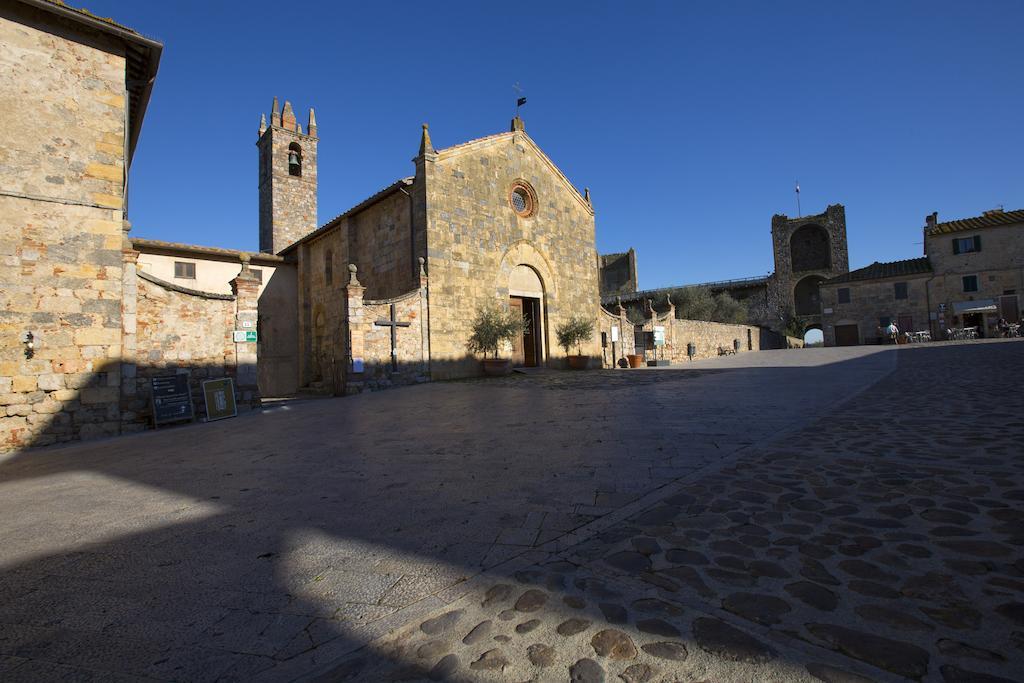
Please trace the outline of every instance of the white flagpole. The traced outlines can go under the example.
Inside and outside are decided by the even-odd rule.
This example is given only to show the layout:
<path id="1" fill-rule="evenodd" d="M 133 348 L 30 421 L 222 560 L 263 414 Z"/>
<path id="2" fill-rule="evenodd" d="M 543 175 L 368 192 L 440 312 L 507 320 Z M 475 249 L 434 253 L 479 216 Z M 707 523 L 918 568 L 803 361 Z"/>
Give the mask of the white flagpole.
<path id="1" fill-rule="evenodd" d="M 797 179 L 795 188 L 796 196 L 798 207 L 798 218 L 802 216 L 800 204 L 800 189 L 799 182 Z"/>

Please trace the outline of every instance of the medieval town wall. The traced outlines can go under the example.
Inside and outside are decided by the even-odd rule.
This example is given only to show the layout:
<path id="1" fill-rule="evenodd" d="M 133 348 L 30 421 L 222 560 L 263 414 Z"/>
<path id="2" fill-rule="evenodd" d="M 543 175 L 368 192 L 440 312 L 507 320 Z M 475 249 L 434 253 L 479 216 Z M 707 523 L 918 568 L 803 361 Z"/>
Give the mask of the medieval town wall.
<path id="1" fill-rule="evenodd" d="M 751 325 L 718 323 L 717 322 L 676 319 L 673 312 L 669 315 L 658 315 L 655 320 L 649 317 L 640 327 L 650 333 L 656 325 L 665 327 L 665 345 L 656 353 L 651 349 L 647 349 L 647 359 L 662 358 L 677 363 L 689 361 L 688 345 L 692 343 L 695 347 L 694 360 L 719 356 L 719 349 L 734 349 L 738 340 L 740 353 L 774 349 L 803 348 L 803 340 L 781 335 L 769 329 Z M 618 359 L 637 352 L 635 344 L 635 330 L 637 326 L 628 319 L 626 309 L 621 307 L 619 315 L 602 308 L 599 318 L 599 331 L 604 333 L 607 344 L 602 353 L 603 367 L 614 367 Z M 613 349 L 612 341 L 613 336 L 618 337 Z M 613 327 L 618 327 L 618 334 L 613 335 Z"/>
<path id="2" fill-rule="evenodd" d="M 469 356 L 466 346 L 474 316 L 482 306 L 508 305 L 508 279 L 516 265 L 526 265 L 537 271 L 545 290 L 546 325 L 542 336 L 551 366 L 564 364 L 553 333 L 559 324 L 576 314 L 596 320 L 599 306 L 593 209 L 523 133 L 506 134 L 446 150 L 421 161 L 426 183 L 427 227 L 427 274 L 430 278 L 432 378 L 441 379 L 480 374 L 480 359 Z M 510 193 L 516 180 L 526 180 L 536 192 L 536 211 L 531 217 L 521 217 L 510 206 Z M 599 336 L 595 333 L 594 338 L 583 346 L 584 353 L 600 358 Z"/>
<path id="3" fill-rule="evenodd" d="M 125 167 L 125 61 L 122 48 L 95 36 L 77 35 L 72 27 L 44 30 L 41 15 L 25 7 L 5 5 L 0 13 L 0 100 L 7 103 L 0 128 L 0 264 L 0 450 L 64 441 L 100 432 L 111 411 L 117 411 L 121 346 L 122 203 Z M 33 333 L 34 357 L 26 357 L 26 335 Z M 25 92 L 32 92 L 32 106 L 24 106 Z"/>

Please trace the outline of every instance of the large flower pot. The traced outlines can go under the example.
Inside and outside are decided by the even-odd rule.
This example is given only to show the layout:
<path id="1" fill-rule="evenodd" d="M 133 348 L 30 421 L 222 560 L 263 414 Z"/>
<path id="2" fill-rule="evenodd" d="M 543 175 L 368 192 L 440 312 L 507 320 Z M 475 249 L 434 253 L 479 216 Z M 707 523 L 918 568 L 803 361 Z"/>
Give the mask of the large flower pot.
<path id="1" fill-rule="evenodd" d="M 630 368 L 639 368 L 643 366 L 644 362 L 644 356 L 639 354 L 628 354 L 627 358 Z"/>
<path id="2" fill-rule="evenodd" d="M 488 376 L 503 376 L 511 373 L 511 363 L 510 359 L 486 358 L 482 360 L 483 366 L 484 374 Z"/>
<path id="3" fill-rule="evenodd" d="M 569 355 L 567 358 L 569 368 L 573 370 L 583 370 L 587 369 L 589 362 L 589 357 L 584 355 Z"/>

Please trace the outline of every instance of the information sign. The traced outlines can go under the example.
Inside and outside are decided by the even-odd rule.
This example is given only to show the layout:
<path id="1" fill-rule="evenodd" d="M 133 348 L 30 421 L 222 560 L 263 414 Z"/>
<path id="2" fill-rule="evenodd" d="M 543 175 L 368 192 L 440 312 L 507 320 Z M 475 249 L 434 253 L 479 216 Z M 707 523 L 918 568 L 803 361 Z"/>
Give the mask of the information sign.
<path id="1" fill-rule="evenodd" d="M 237 410 L 232 378 L 225 378 L 214 380 L 207 380 L 202 383 L 206 407 L 207 420 L 212 421 L 237 416 Z"/>
<path id="2" fill-rule="evenodd" d="M 661 326 L 654 326 L 654 346 L 665 346 L 665 327 Z"/>
<path id="3" fill-rule="evenodd" d="M 154 425 L 193 419 L 194 417 L 188 374 L 180 373 L 175 375 L 161 376 L 151 378 L 151 392 L 153 408 L 153 417 Z"/>

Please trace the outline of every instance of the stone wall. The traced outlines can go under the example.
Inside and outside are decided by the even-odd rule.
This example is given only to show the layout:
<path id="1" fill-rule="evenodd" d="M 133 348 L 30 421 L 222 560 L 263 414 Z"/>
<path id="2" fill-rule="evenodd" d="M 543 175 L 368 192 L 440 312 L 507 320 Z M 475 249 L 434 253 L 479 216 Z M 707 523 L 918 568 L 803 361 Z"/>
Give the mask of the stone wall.
<path id="1" fill-rule="evenodd" d="M 787 348 L 786 338 L 756 326 L 676 319 L 673 310 L 664 316 L 656 313 L 639 326 L 633 324 L 627 317 L 625 308 L 621 308 L 618 315 L 603 309 L 599 318 L 599 328 L 606 336 L 608 344 L 603 355 L 604 367 L 613 367 L 618 359 L 637 352 L 635 342 L 635 330 L 639 327 L 650 333 L 657 325 L 665 328 L 665 345 L 657 350 L 647 349 L 646 358 L 650 360 L 656 358 L 669 360 L 675 363 L 689 360 L 688 345 L 692 343 L 695 347 L 694 359 L 718 357 L 720 348 L 733 349 L 739 339 L 740 352 L 755 351 L 776 348 Z M 619 340 L 612 349 L 612 327 L 618 327 Z"/>
<path id="2" fill-rule="evenodd" d="M 820 288 L 822 300 L 822 329 L 825 346 L 836 346 L 836 326 L 856 325 L 860 344 L 878 343 L 880 339 L 879 328 L 882 316 L 893 319 L 904 333 L 930 329 L 927 284 L 930 275 L 904 276 L 899 277 L 828 284 L 823 284 Z M 895 299 L 895 287 L 896 283 L 905 283 L 907 287 L 907 299 Z M 849 289 L 849 303 L 839 303 L 839 293 L 840 289 Z M 905 329 L 905 321 L 909 319 L 912 329 Z"/>
<path id="3" fill-rule="evenodd" d="M 397 296 L 418 286 L 419 277 L 410 225 L 410 197 L 398 188 L 405 184 L 397 184 L 383 194 L 344 214 L 315 236 L 297 248 L 299 312 L 299 383 L 303 386 L 317 384 L 327 389 L 340 391 L 344 369 L 342 362 L 347 352 L 345 348 L 344 306 L 340 303 L 348 277 L 348 265 L 356 265 L 368 299 L 384 299 Z"/>
<path id="4" fill-rule="evenodd" d="M 78 35 L 70 23 L 57 30 L 43 23 L 42 14 L 19 5 L 6 4 L 0 10 L 0 98 L 6 104 L 0 138 L 0 450 L 52 443 L 102 433 L 111 416 L 115 422 L 120 381 L 122 256 L 125 129 L 125 48 L 96 35 Z M 27 359 L 24 340 L 30 331 L 34 337 L 35 355 Z"/>
<path id="5" fill-rule="evenodd" d="M 150 382 L 153 377 L 181 373 L 189 374 L 196 419 L 206 413 L 201 384 L 203 380 L 230 377 L 235 380 L 237 405 L 243 410 L 258 401 L 259 396 L 255 389 L 255 359 L 254 344 L 234 343 L 231 333 L 236 329 L 251 329 L 238 324 L 244 316 L 247 300 L 253 300 L 256 283 L 252 283 L 253 292 L 239 296 L 187 290 L 140 271 L 137 284 L 135 355 L 132 386 L 125 388 L 122 404 L 122 431 L 136 431 L 150 425 L 152 412 Z M 108 425 L 112 433 L 117 433 L 117 423 Z"/>
<path id="6" fill-rule="evenodd" d="M 622 294 L 633 293 L 638 290 L 638 283 L 637 262 L 635 250 L 631 248 L 626 253 L 604 254 L 599 256 L 600 294 L 602 298 Z"/>
<path id="7" fill-rule="evenodd" d="M 363 289 L 356 277 L 356 271 L 352 270 L 346 297 L 347 324 L 349 331 L 347 358 L 362 362 L 362 372 L 356 372 L 358 365 L 351 362 L 346 363 L 344 393 L 350 394 L 428 381 L 430 356 L 427 342 L 429 326 L 426 277 L 422 277 L 420 287 L 402 296 L 384 300 L 362 300 Z M 407 325 L 395 327 L 394 355 L 392 355 L 392 327 L 376 323 L 396 321 Z"/>
<path id="8" fill-rule="evenodd" d="M 480 362 L 466 351 L 472 321 L 481 306 L 506 305 L 509 299 L 509 279 L 516 265 L 532 267 L 543 283 L 546 320 L 542 335 L 543 347 L 549 350 L 546 363 L 558 367 L 565 364 L 554 337 L 556 327 L 571 316 L 582 315 L 597 319 L 599 302 L 593 208 L 524 132 L 517 130 L 435 152 L 428 150 L 417 159 L 417 182 L 424 179 L 427 232 L 427 273 L 430 278 L 431 323 L 430 328 L 431 376 L 440 379 L 468 376 L 480 373 Z M 525 217 L 514 211 L 509 198 L 514 183 L 521 181 L 532 187 L 535 203 L 533 214 Z M 600 358 L 598 335 L 583 346 L 583 353 Z"/>

